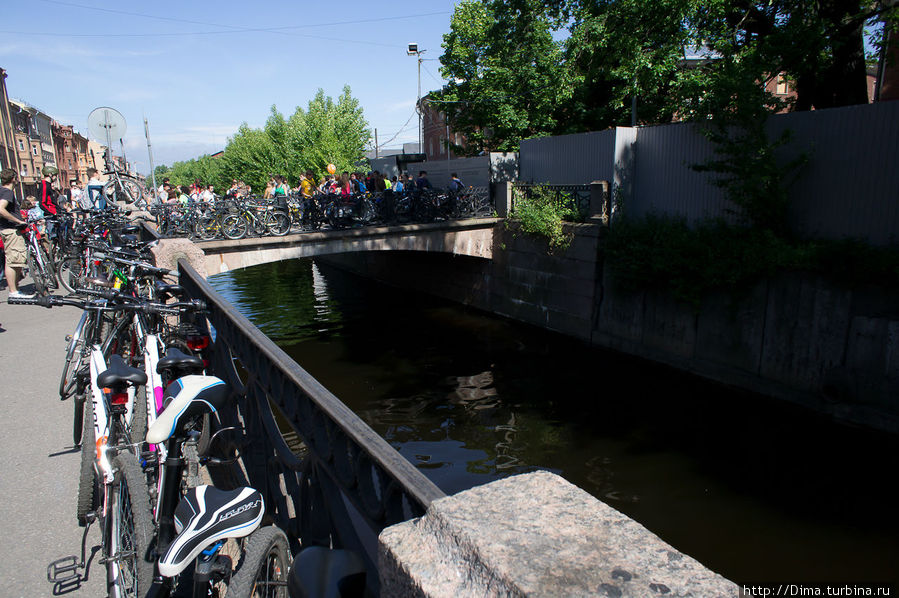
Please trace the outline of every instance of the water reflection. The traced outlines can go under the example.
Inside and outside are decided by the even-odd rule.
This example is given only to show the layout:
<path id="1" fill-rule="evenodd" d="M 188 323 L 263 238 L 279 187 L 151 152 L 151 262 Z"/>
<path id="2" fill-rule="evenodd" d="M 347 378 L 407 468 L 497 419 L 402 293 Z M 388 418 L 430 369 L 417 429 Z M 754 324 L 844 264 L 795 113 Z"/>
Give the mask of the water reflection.
<path id="1" fill-rule="evenodd" d="M 451 494 L 505 476 L 540 469 L 552 470 L 638 521 L 680 549 L 734 580 L 838 581 L 895 579 L 899 557 L 899 518 L 894 507 L 892 477 L 899 467 L 899 442 L 897 438 L 832 424 L 790 405 L 700 382 L 670 370 L 594 349 L 557 336 L 398 289 L 376 285 L 309 260 L 296 260 L 212 276 L 209 281 L 286 351 L 444 491 Z"/>

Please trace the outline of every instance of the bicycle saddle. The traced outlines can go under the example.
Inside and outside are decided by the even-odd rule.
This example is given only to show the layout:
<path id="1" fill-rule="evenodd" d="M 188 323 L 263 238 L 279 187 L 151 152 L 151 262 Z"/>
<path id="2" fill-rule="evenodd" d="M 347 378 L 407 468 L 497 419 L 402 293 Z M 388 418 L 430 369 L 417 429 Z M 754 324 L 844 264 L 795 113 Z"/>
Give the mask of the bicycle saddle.
<path id="1" fill-rule="evenodd" d="M 178 284 L 167 284 L 160 280 L 155 280 L 154 282 L 155 290 L 158 295 L 167 295 L 171 297 L 179 297 L 183 294 L 184 290 L 182 286 Z"/>
<path id="2" fill-rule="evenodd" d="M 183 371 L 196 370 L 201 371 L 204 366 L 202 358 L 193 355 L 189 355 L 174 347 L 171 347 L 166 350 L 165 356 L 160 359 L 157 365 L 156 372 L 161 374 L 167 371 Z"/>
<path id="3" fill-rule="evenodd" d="M 174 522 L 178 534 L 158 562 L 159 573 L 166 577 L 172 577 L 182 572 L 207 547 L 219 539 L 246 537 L 259 527 L 264 513 L 264 502 L 261 493 L 252 488 L 244 487 L 229 491 L 220 490 L 208 485 L 203 485 L 188 490 L 175 509 Z"/>
<path id="4" fill-rule="evenodd" d="M 215 412 L 226 404 L 230 393 L 226 384 L 219 378 L 212 376 L 189 375 L 179 378 L 167 386 L 164 396 L 165 409 L 148 430 L 146 440 L 152 444 L 161 444 L 179 431 L 183 431 L 193 424 L 198 416 L 208 412 Z"/>
<path id="5" fill-rule="evenodd" d="M 110 356 L 107 369 L 98 375 L 97 380 L 98 387 L 108 388 L 120 386 L 126 383 L 130 383 L 138 385 L 147 383 L 147 377 L 146 373 L 139 369 L 128 366 L 120 355 L 114 354 Z"/>

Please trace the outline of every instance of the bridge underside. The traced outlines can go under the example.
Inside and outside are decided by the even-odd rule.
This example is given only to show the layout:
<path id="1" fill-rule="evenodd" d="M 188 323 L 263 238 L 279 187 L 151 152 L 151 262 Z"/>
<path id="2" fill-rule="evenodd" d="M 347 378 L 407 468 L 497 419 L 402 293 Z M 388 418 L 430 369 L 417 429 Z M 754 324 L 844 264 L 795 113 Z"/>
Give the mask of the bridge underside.
<path id="1" fill-rule="evenodd" d="M 392 250 L 434 252 L 493 259 L 494 228 L 499 219 L 485 218 L 438 223 L 375 227 L 319 232 L 307 232 L 279 237 L 249 238 L 233 241 L 196 242 L 197 246 L 205 252 L 206 272 L 210 275 L 271 262 L 323 255 L 364 251 L 387 251 Z"/>

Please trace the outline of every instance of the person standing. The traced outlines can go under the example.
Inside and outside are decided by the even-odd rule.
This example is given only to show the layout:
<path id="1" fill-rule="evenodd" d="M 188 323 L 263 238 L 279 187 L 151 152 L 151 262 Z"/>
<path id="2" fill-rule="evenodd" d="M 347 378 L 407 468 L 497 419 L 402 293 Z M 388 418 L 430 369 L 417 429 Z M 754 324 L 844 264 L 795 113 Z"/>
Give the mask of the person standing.
<path id="1" fill-rule="evenodd" d="M 23 277 L 23 268 L 25 267 L 27 250 L 24 238 L 18 233 L 18 229 L 25 226 L 26 222 L 21 218 L 18 203 L 13 191 L 18 179 L 18 175 L 15 170 L 7 168 L 0 171 L 0 235 L 3 241 L 6 261 L 4 271 L 9 289 L 9 296 L 15 298 L 29 297 L 33 296 L 21 293 L 18 289 L 18 284 Z"/>
<path id="2" fill-rule="evenodd" d="M 61 211 L 59 194 L 56 189 L 54 183 L 59 171 L 55 166 L 47 165 L 42 168 L 41 172 L 43 177 L 39 186 L 40 194 L 40 201 L 39 206 L 44 213 L 48 221 L 47 228 L 49 237 L 54 238 L 56 231 L 56 220 L 57 214 Z"/>

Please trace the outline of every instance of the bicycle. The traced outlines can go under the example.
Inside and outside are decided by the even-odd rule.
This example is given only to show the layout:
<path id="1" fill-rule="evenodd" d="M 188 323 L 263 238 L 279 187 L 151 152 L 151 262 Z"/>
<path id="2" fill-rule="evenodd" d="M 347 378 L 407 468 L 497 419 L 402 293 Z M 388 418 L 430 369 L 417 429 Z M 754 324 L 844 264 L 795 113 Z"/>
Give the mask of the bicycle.
<path id="1" fill-rule="evenodd" d="M 284 236 L 289 232 L 291 224 L 290 218 L 285 212 L 276 210 L 273 206 L 247 202 L 237 206 L 237 213 L 230 213 L 224 216 L 221 225 L 223 234 L 227 239 L 236 240 L 245 237 L 250 230 L 257 236 L 261 236 L 267 233 L 277 236 Z"/>
<path id="2" fill-rule="evenodd" d="M 133 204 L 140 208 L 147 208 L 147 203 L 145 199 L 147 194 L 142 185 L 135 177 L 121 172 L 115 162 L 108 163 L 108 170 L 103 173 L 111 178 L 104 184 L 101 193 L 108 201 L 113 203 L 121 201 L 122 202 Z"/>
<path id="3" fill-rule="evenodd" d="M 43 295 L 47 294 L 51 290 L 58 288 L 58 284 L 54 264 L 47 249 L 44 245 L 44 238 L 38 230 L 35 220 L 29 219 L 27 224 L 22 231 L 27 250 L 26 263 L 37 293 Z"/>

